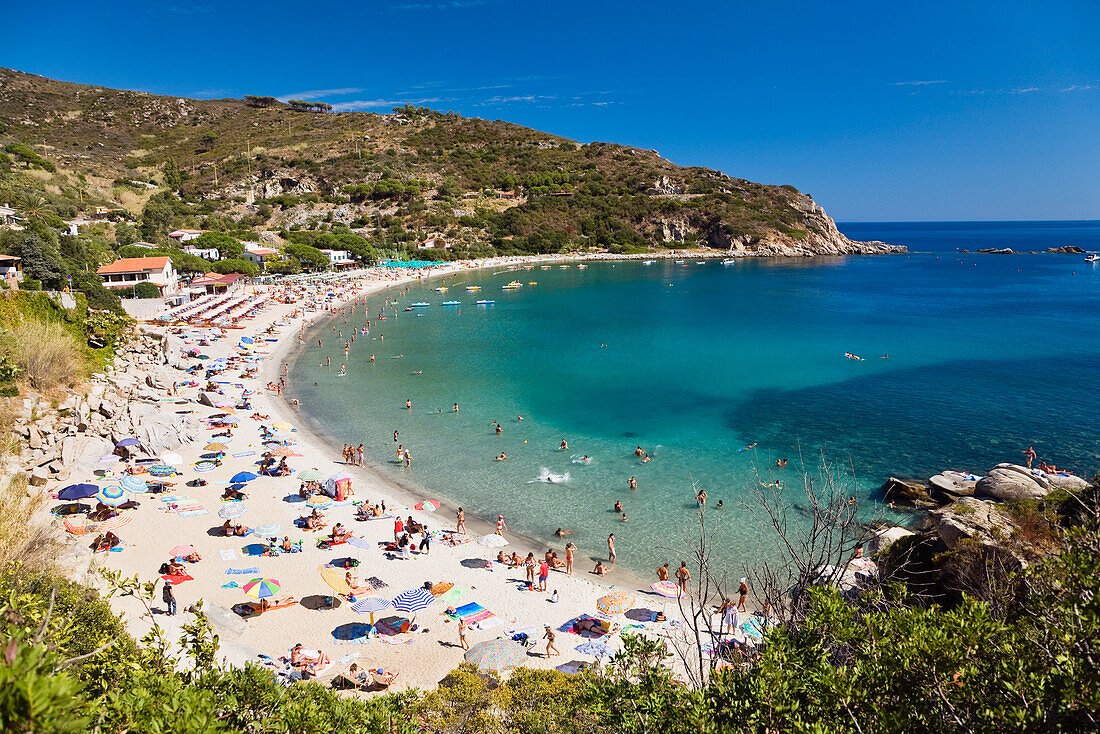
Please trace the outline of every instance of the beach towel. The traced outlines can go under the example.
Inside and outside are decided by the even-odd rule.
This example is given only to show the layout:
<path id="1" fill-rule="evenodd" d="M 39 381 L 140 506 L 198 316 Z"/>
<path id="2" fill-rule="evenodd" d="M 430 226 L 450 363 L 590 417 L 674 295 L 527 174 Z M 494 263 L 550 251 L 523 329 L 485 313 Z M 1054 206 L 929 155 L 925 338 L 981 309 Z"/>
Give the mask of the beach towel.
<path id="1" fill-rule="evenodd" d="M 174 585 L 176 585 L 187 581 L 194 580 L 191 575 L 184 573 L 183 574 L 163 575 L 161 577 L 165 582 Z"/>
<path id="2" fill-rule="evenodd" d="M 240 458 L 255 455 L 257 451 L 251 450 L 249 451 L 239 452 L 232 455 L 235 458 Z"/>
<path id="3" fill-rule="evenodd" d="M 236 569 L 234 568 L 226 569 L 225 574 L 235 574 L 239 575 L 248 574 L 255 574 L 259 572 L 259 569 L 256 567 L 250 567 L 252 568 Z"/>
<path id="4" fill-rule="evenodd" d="M 240 588 L 240 586 L 237 582 L 233 581 L 232 581 L 225 584 L 223 584 L 221 588 Z"/>
<path id="5" fill-rule="evenodd" d="M 469 591 L 467 588 L 455 586 L 446 592 L 438 596 L 437 599 L 445 603 L 449 606 L 453 606 L 457 601 Z"/>
<path id="6" fill-rule="evenodd" d="M 83 525 L 79 526 L 74 524 L 67 518 L 63 518 L 63 523 L 65 528 L 70 534 L 77 535 L 83 535 L 89 533 L 89 528 Z"/>
<path id="7" fill-rule="evenodd" d="M 190 517 L 210 514 L 208 510 L 202 507 L 197 508 L 177 511 L 178 516 L 183 517 Z"/>
<path id="8" fill-rule="evenodd" d="M 356 547 L 366 549 L 370 549 L 372 545 L 371 543 L 362 538 L 356 537 L 351 537 L 347 542 L 347 543 Z"/>
<path id="9" fill-rule="evenodd" d="M 469 617 L 480 613 L 486 611 L 484 607 L 475 602 L 471 602 L 456 608 L 453 613 L 446 613 L 451 617 L 456 619 Z"/>
<path id="10" fill-rule="evenodd" d="M 228 562 L 236 560 L 237 556 L 236 551 L 232 549 L 223 549 L 219 550 L 220 559 L 224 562 Z"/>
<path id="11" fill-rule="evenodd" d="M 190 501 L 190 497 L 187 495 L 166 495 L 159 498 L 162 502 L 169 504 L 177 504 Z"/>
<path id="12" fill-rule="evenodd" d="M 375 589 L 379 589 L 389 587 L 386 583 L 377 577 L 373 576 L 365 579 L 364 583 L 367 583 Z"/>

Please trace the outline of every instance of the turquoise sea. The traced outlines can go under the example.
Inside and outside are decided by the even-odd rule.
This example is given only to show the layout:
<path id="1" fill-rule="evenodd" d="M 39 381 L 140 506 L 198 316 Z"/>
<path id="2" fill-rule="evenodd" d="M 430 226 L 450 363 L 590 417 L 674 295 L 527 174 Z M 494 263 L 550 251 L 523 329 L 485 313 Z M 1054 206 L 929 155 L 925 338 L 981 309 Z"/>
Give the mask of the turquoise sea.
<path id="1" fill-rule="evenodd" d="M 572 529 L 583 554 L 603 556 L 608 532 L 616 535 L 620 565 L 648 575 L 658 562 L 679 560 L 694 526 L 694 486 L 708 491 L 710 509 L 724 501 L 714 545 L 733 573 L 759 558 L 767 529 L 745 506 L 755 467 L 766 480 L 781 479 L 795 504 L 799 455 L 812 465 L 824 456 L 844 473 L 867 516 L 884 513 L 877 490 L 888 475 L 923 477 L 950 467 L 980 473 L 1033 444 L 1041 457 L 1089 476 L 1100 469 L 1100 266 L 1081 255 L 971 255 L 957 250 L 997 246 L 1029 251 L 1069 244 L 1100 251 L 1100 221 L 1033 223 L 898 223 L 840 225 L 850 237 L 909 245 L 911 255 L 784 260 L 591 263 L 586 267 L 462 273 L 367 299 L 372 321 L 390 295 L 401 305 L 352 344 L 347 377 L 337 377 L 343 358 L 343 338 L 365 321 L 361 303 L 344 326 L 342 318 L 315 327 L 325 346 L 302 350 L 292 368 L 292 392 L 331 437 L 363 444 L 372 462 L 404 483 L 486 518 L 503 512 L 512 530 L 549 541 L 556 527 Z M 394 463 L 394 430 L 414 458 L 409 470 Z M 632 453 L 640 444 L 654 459 L 643 466 Z M 618 499 L 626 506 L 626 522 L 611 509 Z M 500 288 L 513 279 L 524 285 L 515 291 Z M 474 306 L 476 299 L 495 299 L 492 306 Z M 414 301 L 431 306 L 404 311 Z"/>

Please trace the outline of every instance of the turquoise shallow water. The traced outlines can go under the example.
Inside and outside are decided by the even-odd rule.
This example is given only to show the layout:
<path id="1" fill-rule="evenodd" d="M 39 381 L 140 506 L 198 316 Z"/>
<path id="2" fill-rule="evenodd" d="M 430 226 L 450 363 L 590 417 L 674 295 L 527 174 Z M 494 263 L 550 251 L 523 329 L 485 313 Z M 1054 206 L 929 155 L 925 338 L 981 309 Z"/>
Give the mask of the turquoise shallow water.
<path id="1" fill-rule="evenodd" d="M 1031 442 L 1043 458 L 1090 475 L 1100 467 L 1100 393 L 1100 269 L 1075 256 L 958 256 L 954 247 L 987 247 L 997 234 L 934 225 L 853 225 L 853 236 L 872 237 L 930 250 L 906 256 L 798 261 L 595 263 L 586 268 L 466 273 L 433 280 L 399 298 L 402 307 L 353 343 L 347 377 L 337 378 L 343 344 L 327 325 L 318 328 L 325 347 L 306 349 L 294 364 L 292 391 L 335 438 L 361 443 L 384 470 L 484 517 L 504 513 L 511 529 L 548 540 L 557 527 L 574 528 L 581 551 L 601 556 L 608 532 L 616 533 L 620 564 L 646 574 L 658 562 L 678 560 L 694 517 L 693 481 L 725 504 L 715 546 L 734 572 L 760 556 L 765 529 L 742 507 L 753 464 L 793 485 L 798 451 L 812 461 L 822 453 L 852 472 L 851 487 L 871 515 L 875 490 L 889 474 L 924 476 L 948 467 L 981 472 L 998 461 L 1013 460 Z M 1024 238 L 1043 247 L 1071 243 L 1062 232 L 1038 227 Z M 394 465 L 393 430 L 414 456 L 411 470 Z M 1077 231 L 1081 246 L 1100 245 L 1100 227 Z M 346 335 L 364 319 L 361 305 L 348 324 L 335 323 Z M 642 466 L 632 452 L 640 444 L 655 460 Z M 569 477 L 560 484 L 536 480 L 548 472 Z M 611 509 L 619 499 L 630 517 L 623 523 Z M 372 318 L 383 304 L 383 296 L 368 300 Z M 401 310 L 413 301 L 432 304 L 413 313 Z M 477 297 L 496 299 L 493 307 L 472 306 Z M 500 289 L 513 278 L 525 284 L 516 291 Z M 773 468 L 777 457 L 792 459 L 786 470 Z M 444 300 L 463 300 L 461 307 L 441 307 Z M 483 286 L 478 295 L 463 289 L 470 283 Z"/>

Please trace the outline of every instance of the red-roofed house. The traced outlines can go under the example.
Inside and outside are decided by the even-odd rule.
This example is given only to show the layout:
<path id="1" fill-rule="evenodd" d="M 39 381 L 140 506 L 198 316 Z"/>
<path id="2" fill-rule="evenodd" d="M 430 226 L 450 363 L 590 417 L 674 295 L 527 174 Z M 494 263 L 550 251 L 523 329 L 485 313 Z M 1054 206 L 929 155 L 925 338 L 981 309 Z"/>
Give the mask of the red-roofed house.
<path id="1" fill-rule="evenodd" d="M 101 276 L 106 287 L 116 289 L 130 288 L 141 282 L 150 282 L 157 286 L 163 295 L 171 295 L 178 291 L 178 277 L 172 265 L 171 259 L 165 256 L 138 258 L 121 258 L 97 269 L 97 274 Z"/>
<path id="2" fill-rule="evenodd" d="M 240 273 L 222 274 L 209 272 L 191 281 L 189 288 L 193 292 L 201 290 L 208 294 L 217 294 L 226 293 L 234 289 L 238 286 L 238 282 L 247 277 Z"/>
<path id="3" fill-rule="evenodd" d="M 243 243 L 245 248 L 243 253 L 246 258 L 260 267 L 262 271 L 266 262 L 278 256 L 278 251 L 270 248 L 264 247 L 256 243 Z"/>
<path id="4" fill-rule="evenodd" d="M 181 243 L 198 238 L 206 231 L 204 230 L 181 229 L 169 233 L 168 236 L 176 240 Z"/>

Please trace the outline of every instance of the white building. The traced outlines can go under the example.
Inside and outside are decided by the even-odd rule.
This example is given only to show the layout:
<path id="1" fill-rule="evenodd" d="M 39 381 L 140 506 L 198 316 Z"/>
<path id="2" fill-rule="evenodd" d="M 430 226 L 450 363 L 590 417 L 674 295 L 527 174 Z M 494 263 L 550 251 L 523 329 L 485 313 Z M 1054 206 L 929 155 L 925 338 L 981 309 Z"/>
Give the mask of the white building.
<path id="1" fill-rule="evenodd" d="M 355 266 L 355 260 L 350 255 L 349 251 L 321 249 L 320 251 L 328 257 L 330 266 L 336 269 L 347 269 Z"/>
<path id="2" fill-rule="evenodd" d="M 189 253 L 210 261 L 216 261 L 220 259 L 219 251 L 215 248 L 199 248 L 192 245 L 183 245 L 180 249 L 185 252 Z"/>
<path id="3" fill-rule="evenodd" d="M 133 287 L 142 282 L 149 282 L 157 286 L 163 295 L 174 295 L 179 289 L 178 276 L 174 269 L 170 258 L 166 256 L 141 258 L 121 258 L 110 264 L 97 268 L 97 274 L 101 276 L 106 287 L 114 289 L 124 289 Z"/>
<path id="4" fill-rule="evenodd" d="M 195 239 L 201 236 L 206 231 L 202 230 L 182 229 L 168 233 L 168 237 L 175 239 L 180 243 Z"/>

